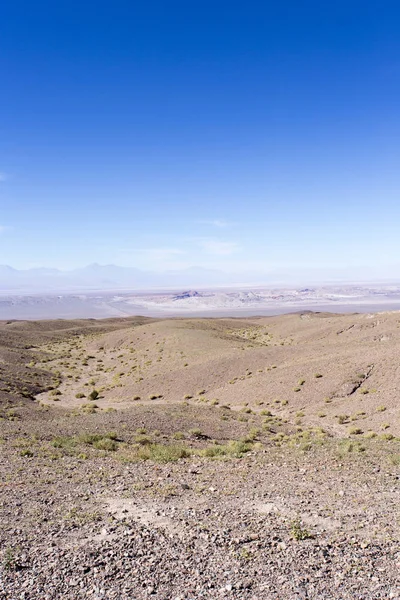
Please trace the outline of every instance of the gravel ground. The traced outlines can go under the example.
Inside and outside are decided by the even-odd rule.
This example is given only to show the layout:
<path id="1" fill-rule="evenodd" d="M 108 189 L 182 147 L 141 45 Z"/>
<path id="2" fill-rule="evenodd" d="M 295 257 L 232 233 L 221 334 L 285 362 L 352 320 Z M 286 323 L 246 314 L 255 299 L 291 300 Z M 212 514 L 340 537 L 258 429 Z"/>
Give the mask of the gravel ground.
<path id="1" fill-rule="evenodd" d="M 56 460 L 38 456 L 24 457 L 11 443 L 3 444 L 2 458 L 1 533 L 2 562 L 0 590 L 1 598 L 43 600 L 60 598 L 143 599 L 214 598 L 285 599 L 321 598 L 354 599 L 400 598 L 399 495 L 399 470 L 394 461 L 396 447 L 371 442 L 365 452 L 339 456 L 336 442 L 331 441 L 306 453 L 287 447 L 268 446 L 239 458 L 218 460 L 196 457 L 162 464 L 146 461 L 125 464 L 109 453 L 95 453 L 85 460 L 67 454 Z"/>
<path id="2" fill-rule="evenodd" d="M 237 322 L 148 323 L 142 319 L 80 322 L 0 323 L 0 600 L 116 599 L 121 600 L 193 600 L 197 599 L 292 600 L 314 599 L 351 600 L 400 599 L 400 530 L 399 497 L 400 451 L 397 391 L 398 370 L 396 349 L 400 341 L 396 314 L 372 319 L 363 318 L 339 328 L 337 319 L 299 315 L 276 321 L 276 331 L 291 343 L 270 342 L 269 335 Z M 89 352 L 119 366 L 141 352 L 142 381 L 134 383 L 134 375 L 119 375 L 112 391 L 124 397 L 132 385 L 130 402 L 113 404 L 101 397 L 97 403 L 75 398 L 72 385 L 81 384 L 98 371 L 89 355 L 84 375 L 74 371 L 70 354 L 75 342 L 84 346 L 79 352 Z M 70 407 L 54 395 L 46 407 L 34 401 L 55 386 L 74 399 Z M 131 398 L 138 384 L 170 395 L 140 402 Z M 229 407 L 224 397 L 210 392 L 213 377 L 229 400 L 236 396 L 241 403 Z M 298 383 L 285 404 L 277 393 L 281 387 L 289 390 Z M 155 358 L 157 374 L 149 364 L 153 351 L 166 356 Z M 191 350 L 191 359 L 182 355 L 183 340 Z M 229 353 L 218 361 L 218 352 L 227 346 Z M 184 402 L 184 390 L 198 395 Z M 326 414 L 318 416 L 318 401 Z M 140 329 L 144 339 L 134 341 Z M 55 360 L 53 344 L 61 355 Z M 71 375 L 78 380 L 67 387 Z M 234 372 L 241 376 L 229 382 Z"/>

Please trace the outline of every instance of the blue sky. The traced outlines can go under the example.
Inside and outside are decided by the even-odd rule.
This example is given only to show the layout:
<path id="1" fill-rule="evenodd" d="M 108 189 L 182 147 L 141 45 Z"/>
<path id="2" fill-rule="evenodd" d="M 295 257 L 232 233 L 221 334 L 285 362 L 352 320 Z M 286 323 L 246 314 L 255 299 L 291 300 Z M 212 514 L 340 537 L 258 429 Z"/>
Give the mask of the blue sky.
<path id="1" fill-rule="evenodd" d="M 230 271 L 256 270 L 262 272 L 284 268 L 343 268 L 354 265 L 394 265 L 400 263 L 400 8 L 397 2 L 319 1 L 254 2 L 196 1 L 33 2 L 12 0 L 2 3 L 0 15 L 0 263 L 22 268 L 41 266 L 72 268 L 95 262 L 159 270 L 204 266 Z"/>

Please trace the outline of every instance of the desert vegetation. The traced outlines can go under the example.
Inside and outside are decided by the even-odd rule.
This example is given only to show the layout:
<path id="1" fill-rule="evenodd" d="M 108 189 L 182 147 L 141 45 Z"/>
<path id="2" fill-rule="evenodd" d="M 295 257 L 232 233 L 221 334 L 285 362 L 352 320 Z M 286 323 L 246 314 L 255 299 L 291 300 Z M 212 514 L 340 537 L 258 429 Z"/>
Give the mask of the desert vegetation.
<path id="1" fill-rule="evenodd" d="M 397 372 L 396 351 L 400 338 L 397 313 L 380 315 L 290 315 L 265 319 L 168 320 L 122 319 L 100 321 L 6 322 L 0 323 L 0 428 L 2 521 L 0 559 L 2 593 L 5 598 L 85 598 L 90 591 L 92 597 L 145 598 L 211 597 L 254 598 L 395 598 L 398 592 L 398 527 L 399 409 L 395 385 Z M 390 346 L 377 341 L 390 330 Z"/>

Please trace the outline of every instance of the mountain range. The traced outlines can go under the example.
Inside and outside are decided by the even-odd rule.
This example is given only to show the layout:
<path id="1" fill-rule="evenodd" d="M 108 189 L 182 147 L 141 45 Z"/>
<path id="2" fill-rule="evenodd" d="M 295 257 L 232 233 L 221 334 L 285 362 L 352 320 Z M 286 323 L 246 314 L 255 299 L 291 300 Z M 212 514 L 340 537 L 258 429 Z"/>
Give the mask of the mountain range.
<path id="1" fill-rule="evenodd" d="M 192 267 L 181 270 L 161 272 L 146 271 L 131 267 L 123 267 L 111 264 L 105 266 L 95 263 L 85 267 L 71 270 L 63 270 L 52 268 L 36 268 L 19 270 L 7 265 L 0 265 L 0 293 L 48 293 L 108 290 L 112 291 L 163 290 L 184 288 L 237 286 L 246 285 L 260 286 L 291 285 L 338 282 L 398 282 L 400 278 L 396 276 L 400 269 L 391 267 L 373 269 L 366 267 L 344 269 L 282 269 L 263 273 L 251 271 L 237 274 L 199 267 Z"/>
<path id="2" fill-rule="evenodd" d="M 82 268 L 67 271 L 51 268 L 38 268 L 19 270 L 6 265 L 0 265 L 0 292 L 47 292 L 93 290 L 127 290 L 171 288 L 186 286 L 210 286 L 227 285 L 235 283 L 238 279 L 219 271 L 194 267 L 179 271 L 171 271 L 160 273 L 113 265 L 100 265 L 95 263 Z"/>

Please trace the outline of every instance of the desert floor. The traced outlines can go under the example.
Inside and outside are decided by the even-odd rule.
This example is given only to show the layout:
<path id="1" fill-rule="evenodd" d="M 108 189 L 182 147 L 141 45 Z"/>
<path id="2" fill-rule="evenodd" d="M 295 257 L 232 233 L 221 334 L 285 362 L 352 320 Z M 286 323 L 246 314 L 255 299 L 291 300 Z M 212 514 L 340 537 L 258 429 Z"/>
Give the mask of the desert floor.
<path id="1" fill-rule="evenodd" d="M 122 319 L 58 321 L 4 321 L 0 323 L 0 597 L 7 599 L 195 599 L 199 598 L 288 599 L 400 599 L 399 491 L 400 441 L 400 312 L 337 315 L 307 312 L 275 317 L 239 319 L 152 319 L 137 317 Z"/>

